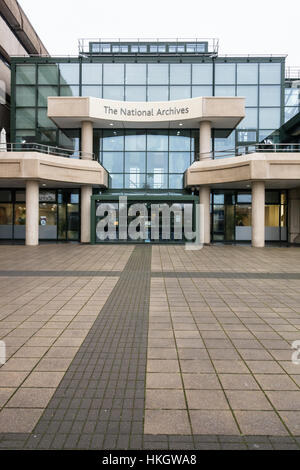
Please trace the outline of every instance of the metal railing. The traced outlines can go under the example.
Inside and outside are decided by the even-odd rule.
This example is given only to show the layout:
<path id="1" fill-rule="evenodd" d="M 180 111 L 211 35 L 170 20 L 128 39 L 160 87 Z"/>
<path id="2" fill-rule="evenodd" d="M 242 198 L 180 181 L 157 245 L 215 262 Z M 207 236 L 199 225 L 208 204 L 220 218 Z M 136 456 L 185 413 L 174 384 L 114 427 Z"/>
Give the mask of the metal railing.
<path id="1" fill-rule="evenodd" d="M 300 66 L 286 66 L 285 71 L 285 77 L 286 79 L 295 80 L 300 80 Z"/>
<path id="2" fill-rule="evenodd" d="M 82 152 L 78 150 L 72 150 L 70 149 L 36 143 L 19 142 L 17 143 L 0 143 L 0 152 L 38 152 L 46 154 L 68 158 L 81 159 L 90 159 L 95 160 L 95 155 L 92 153 Z"/>
<path id="3" fill-rule="evenodd" d="M 197 153 L 194 161 L 200 161 L 225 158 L 230 157 L 234 157 L 252 154 L 255 153 L 300 153 L 300 144 L 294 143 L 257 143 L 251 144 L 238 146 L 232 149 L 210 151 L 210 152 Z"/>

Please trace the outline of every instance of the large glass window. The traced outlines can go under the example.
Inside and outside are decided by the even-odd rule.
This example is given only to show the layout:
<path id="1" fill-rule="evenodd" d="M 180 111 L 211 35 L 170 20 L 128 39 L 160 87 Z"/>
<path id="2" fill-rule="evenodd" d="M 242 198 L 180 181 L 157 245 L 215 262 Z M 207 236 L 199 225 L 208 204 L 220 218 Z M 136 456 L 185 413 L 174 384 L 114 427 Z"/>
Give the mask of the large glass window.
<path id="1" fill-rule="evenodd" d="M 46 64 L 44 65 L 39 65 L 38 68 L 38 83 L 42 85 L 57 85 L 58 83 L 58 66 L 55 64 Z"/>
<path id="2" fill-rule="evenodd" d="M 16 84 L 24 84 L 26 85 L 31 84 L 35 84 L 36 82 L 36 69 L 35 65 L 17 65 L 16 68 Z"/>
<path id="3" fill-rule="evenodd" d="M 258 113 L 257 108 L 246 108 L 246 115 L 239 125 L 238 128 L 247 129 L 256 129 L 258 125 Z"/>
<path id="4" fill-rule="evenodd" d="M 146 146 L 146 135 L 144 131 L 137 131 L 133 130 L 133 131 L 128 130 L 126 131 L 125 140 L 125 150 L 128 151 L 128 150 L 133 151 L 145 150 Z"/>
<path id="5" fill-rule="evenodd" d="M 280 86 L 274 86 L 271 85 L 267 86 L 260 86 L 260 106 L 280 106 L 281 96 L 281 90 Z"/>
<path id="6" fill-rule="evenodd" d="M 280 108 L 260 108 L 259 115 L 259 127 L 263 129 L 264 128 L 271 128 L 269 127 L 276 129 L 280 127 Z"/>
<path id="7" fill-rule="evenodd" d="M 23 129 L 35 129 L 36 125 L 35 124 L 35 109 L 33 108 L 20 108 L 16 110 L 16 128 Z"/>
<path id="8" fill-rule="evenodd" d="M 170 89 L 170 100 L 188 99 L 189 98 L 191 97 L 191 87 L 189 86 L 171 86 Z"/>
<path id="9" fill-rule="evenodd" d="M 144 86 L 126 86 L 125 89 L 125 100 L 128 101 L 146 101 L 146 87 Z"/>
<path id="10" fill-rule="evenodd" d="M 122 86 L 104 86 L 103 89 L 103 98 L 120 101 L 124 100 L 124 87 Z"/>
<path id="11" fill-rule="evenodd" d="M 212 96 L 212 86 L 200 86 L 194 85 L 196 86 L 192 86 L 192 97 L 211 96 Z"/>
<path id="12" fill-rule="evenodd" d="M 169 147 L 170 151 L 190 151 L 191 140 L 190 139 L 189 131 L 170 130 L 170 138 Z"/>
<path id="13" fill-rule="evenodd" d="M 17 86 L 16 89 L 16 106 L 20 106 L 23 107 L 27 106 L 30 107 L 35 106 L 35 87 L 33 86 Z"/>
<path id="14" fill-rule="evenodd" d="M 119 172 L 123 172 L 123 152 L 103 152 L 103 165 L 108 172 L 114 173 Z"/>
<path id="15" fill-rule="evenodd" d="M 149 130 L 147 136 L 147 147 L 148 151 L 168 151 L 168 132 L 166 131 L 153 130 Z"/>
<path id="16" fill-rule="evenodd" d="M 189 64 L 171 64 L 170 67 L 170 84 L 179 84 L 177 85 L 186 84 L 190 84 L 191 82 L 191 65 Z"/>
<path id="17" fill-rule="evenodd" d="M 212 82 L 212 72 L 213 68 L 212 64 L 193 64 L 192 67 L 192 83 L 195 84 L 211 84 Z"/>
<path id="18" fill-rule="evenodd" d="M 300 104 L 300 89 L 298 88 L 285 88 L 285 106 L 299 106 Z"/>
<path id="19" fill-rule="evenodd" d="M 143 173 L 145 172 L 146 162 L 146 153 L 144 152 L 126 152 L 125 155 L 125 172 L 128 173 Z"/>
<path id="20" fill-rule="evenodd" d="M 260 78 L 260 83 L 263 84 L 280 84 L 281 82 L 281 64 L 279 63 L 261 63 L 260 66 L 259 70 Z"/>
<path id="21" fill-rule="evenodd" d="M 83 63 L 82 66 L 82 83 L 85 84 L 101 84 L 102 82 L 102 64 L 94 63 Z"/>
<path id="22" fill-rule="evenodd" d="M 225 85 L 227 86 L 216 86 L 215 89 L 215 96 L 217 96 L 222 97 L 222 96 L 226 97 L 230 97 L 235 96 L 235 86 Z"/>
<path id="23" fill-rule="evenodd" d="M 169 169 L 170 173 L 183 173 L 190 165 L 190 153 L 188 152 L 170 152 L 169 157 Z"/>
<path id="24" fill-rule="evenodd" d="M 235 84 L 235 68 L 236 68 L 235 64 L 226 63 L 220 64 L 219 63 L 215 65 L 215 83 L 218 84 Z"/>
<path id="25" fill-rule="evenodd" d="M 112 131 L 108 130 L 103 130 L 102 146 L 103 150 L 112 151 L 120 151 L 124 150 L 124 136 L 123 131 L 117 130 Z"/>
<path id="26" fill-rule="evenodd" d="M 66 63 L 61 63 L 59 64 L 60 76 L 60 84 L 63 85 L 67 85 L 78 84 L 79 82 L 79 64 L 74 63 L 70 63 L 64 64 Z"/>
<path id="27" fill-rule="evenodd" d="M 240 84 L 257 84 L 258 82 L 258 64 L 254 63 L 244 63 L 240 64 L 237 64 L 237 83 Z"/>
<path id="28" fill-rule="evenodd" d="M 101 86 L 82 86 L 82 96 L 88 96 L 92 97 L 101 98 L 102 96 L 102 90 Z"/>
<path id="29" fill-rule="evenodd" d="M 252 86 L 238 85 L 237 88 L 237 96 L 244 97 L 245 97 L 245 105 L 248 106 L 257 106 L 258 104 L 258 87 L 253 85 Z"/>
<path id="30" fill-rule="evenodd" d="M 148 101 L 168 101 L 169 95 L 169 87 L 167 86 L 148 86 Z"/>
<path id="31" fill-rule="evenodd" d="M 168 84 L 169 80 L 169 68 L 168 64 L 148 64 L 148 84 L 151 85 L 161 85 Z"/>
<path id="32" fill-rule="evenodd" d="M 133 85 L 142 85 L 146 84 L 146 64 L 126 64 L 126 84 Z"/>
<path id="33" fill-rule="evenodd" d="M 57 96 L 58 94 L 58 87 L 56 86 L 42 86 L 38 87 L 38 106 L 41 106 L 46 107 L 48 104 L 48 97 L 51 96 Z"/>
<path id="34" fill-rule="evenodd" d="M 104 68 L 103 75 L 103 83 L 111 85 L 112 84 L 124 84 L 124 64 L 104 64 L 103 67 Z"/>
<path id="35" fill-rule="evenodd" d="M 163 173 L 167 173 L 168 171 L 168 153 L 166 152 L 148 152 L 147 155 L 147 171 L 150 172 Z"/>

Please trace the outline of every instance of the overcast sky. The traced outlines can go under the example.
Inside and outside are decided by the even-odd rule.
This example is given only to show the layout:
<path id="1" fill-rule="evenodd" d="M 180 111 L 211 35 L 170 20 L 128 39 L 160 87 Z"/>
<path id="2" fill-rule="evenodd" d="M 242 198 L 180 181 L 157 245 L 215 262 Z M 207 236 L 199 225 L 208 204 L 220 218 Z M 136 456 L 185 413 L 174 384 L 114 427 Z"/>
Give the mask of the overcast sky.
<path id="1" fill-rule="evenodd" d="M 288 54 L 287 65 L 300 66 L 299 51 L 299 24 L 300 4 L 299 0 L 289 0 L 285 3 L 278 0 L 167 0 L 46 0 L 18 0 L 51 55 L 76 55 L 78 51 L 77 38 L 92 38 L 96 37 L 109 38 L 210 38 L 215 37 L 220 39 L 219 54 Z"/>

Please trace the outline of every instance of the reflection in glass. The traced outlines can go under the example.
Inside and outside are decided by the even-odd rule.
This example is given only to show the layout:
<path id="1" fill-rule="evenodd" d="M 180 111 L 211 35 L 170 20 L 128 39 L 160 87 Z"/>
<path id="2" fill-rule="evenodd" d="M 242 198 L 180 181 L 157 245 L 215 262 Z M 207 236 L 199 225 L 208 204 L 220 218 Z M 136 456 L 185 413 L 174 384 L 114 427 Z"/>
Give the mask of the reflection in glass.
<path id="1" fill-rule="evenodd" d="M 170 151 L 190 151 L 191 143 L 190 135 L 189 131 L 170 130 L 170 138 L 169 145 Z"/>
<path id="2" fill-rule="evenodd" d="M 47 108 L 40 108 L 42 109 L 38 109 L 38 127 L 53 128 L 57 127 L 56 126 L 53 121 L 49 118 L 48 117 L 47 112 Z"/>
<path id="3" fill-rule="evenodd" d="M 134 151 L 145 150 L 146 148 L 146 136 L 145 131 L 139 131 L 131 130 L 133 131 L 128 130 L 126 131 L 125 140 L 125 150 L 127 151 L 129 150 Z"/>
<path id="4" fill-rule="evenodd" d="M 67 206 L 68 219 L 67 222 L 67 236 L 68 240 L 78 240 L 79 236 L 79 223 L 80 219 L 79 212 L 79 206 L 78 204 L 74 204 L 68 203 Z"/>
<path id="5" fill-rule="evenodd" d="M 39 239 L 57 239 L 57 204 L 43 203 L 39 204 Z"/>
<path id="6" fill-rule="evenodd" d="M 129 174 L 125 174 L 125 188 L 128 189 L 141 189 L 145 188 L 146 175 L 140 173 L 138 168 L 132 168 Z"/>
<path id="7" fill-rule="evenodd" d="M 190 165 L 190 152 L 170 152 L 169 157 L 169 169 L 170 173 L 183 173 Z"/>
<path id="8" fill-rule="evenodd" d="M 168 172 L 168 153 L 166 152 L 148 152 L 147 155 L 147 171 L 150 172 L 157 172 L 159 173 Z"/>
<path id="9" fill-rule="evenodd" d="M 104 168 L 109 172 L 123 172 L 123 152 L 103 152 L 103 158 L 102 160 Z"/>
<path id="10" fill-rule="evenodd" d="M 150 151 L 167 151 L 168 149 L 168 131 L 153 130 L 149 129 L 147 133 L 147 150 Z"/>
<path id="11" fill-rule="evenodd" d="M 144 173 L 145 171 L 146 156 L 145 152 L 126 152 L 125 155 L 125 172 L 132 173 Z"/>
<path id="12" fill-rule="evenodd" d="M 244 227 L 245 226 L 250 227 L 251 225 L 251 207 L 246 205 L 236 205 L 236 226 L 240 227 Z"/>
<path id="13" fill-rule="evenodd" d="M 123 174 L 110 174 L 109 177 L 110 182 L 109 183 L 109 187 L 112 189 L 122 189 L 123 187 Z"/>
<path id="14" fill-rule="evenodd" d="M 299 108 L 297 107 L 285 107 L 285 122 L 286 122 L 294 116 L 299 113 Z"/>
<path id="15" fill-rule="evenodd" d="M 169 188 L 172 189 L 182 189 L 183 187 L 183 175 L 177 174 L 170 174 L 169 177 Z"/>
<path id="16" fill-rule="evenodd" d="M 300 105 L 300 92 L 299 88 L 285 88 L 285 106 L 296 106 Z"/>
<path id="17" fill-rule="evenodd" d="M 102 145 L 103 150 L 105 150 L 116 151 L 116 150 L 120 151 L 124 149 L 124 136 L 123 131 L 119 130 L 103 130 Z"/>
<path id="18" fill-rule="evenodd" d="M 65 85 L 64 86 L 60 86 L 60 96 L 79 96 L 79 86 L 75 86 Z"/>
<path id="19" fill-rule="evenodd" d="M 153 173 L 148 173 L 147 176 L 147 187 L 151 189 L 164 189 L 168 187 L 168 176 L 167 174 L 163 174 L 159 172 L 159 168 L 156 168 Z"/>

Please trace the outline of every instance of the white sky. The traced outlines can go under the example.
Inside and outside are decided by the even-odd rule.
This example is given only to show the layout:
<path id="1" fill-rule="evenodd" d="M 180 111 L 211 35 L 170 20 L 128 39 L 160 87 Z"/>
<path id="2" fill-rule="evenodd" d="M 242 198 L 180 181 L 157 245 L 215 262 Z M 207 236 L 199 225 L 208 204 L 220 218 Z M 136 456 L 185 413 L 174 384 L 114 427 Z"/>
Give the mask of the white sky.
<path id="1" fill-rule="evenodd" d="M 77 55 L 78 51 L 77 38 L 91 38 L 95 37 L 110 38 L 208 38 L 215 37 L 220 39 L 219 54 L 288 54 L 287 65 L 300 66 L 299 49 L 299 24 L 300 0 L 289 0 L 285 3 L 277 0 L 114 0 L 18 0 L 51 55 Z"/>

